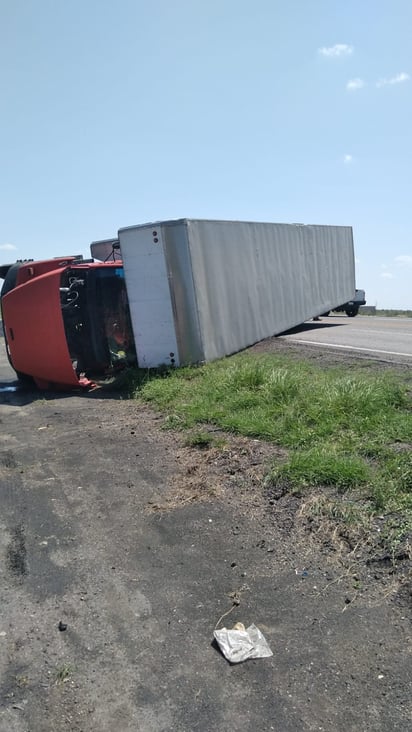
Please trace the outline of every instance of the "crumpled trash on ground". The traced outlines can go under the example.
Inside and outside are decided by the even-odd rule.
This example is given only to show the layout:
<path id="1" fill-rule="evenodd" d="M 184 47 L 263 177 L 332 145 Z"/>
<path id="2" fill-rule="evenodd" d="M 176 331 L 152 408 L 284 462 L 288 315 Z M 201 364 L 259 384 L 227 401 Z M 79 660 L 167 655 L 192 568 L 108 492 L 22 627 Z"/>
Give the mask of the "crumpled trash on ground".
<path id="1" fill-rule="evenodd" d="M 223 628 L 219 630 L 214 630 L 214 637 L 220 649 L 227 660 L 232 663 L 237 663 L 252 659 L 269 657 L 273 654 L 265 638 L 259 629 L 253 623 L 246 629 L 242 623 L 236 623 L 232 629 Z"/>

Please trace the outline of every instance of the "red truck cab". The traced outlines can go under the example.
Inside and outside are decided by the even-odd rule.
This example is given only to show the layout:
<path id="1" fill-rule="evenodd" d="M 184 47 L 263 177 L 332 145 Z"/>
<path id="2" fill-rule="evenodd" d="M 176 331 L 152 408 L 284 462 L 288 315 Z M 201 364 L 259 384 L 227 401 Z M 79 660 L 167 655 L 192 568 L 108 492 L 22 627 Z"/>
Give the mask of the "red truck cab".
<path id="1" fill-rule="evenodd" d="M 94 377 L 107 375 L 123 367 L 136 362 L 136 357 L 122 263 L 116 262 L 97 262 L 73 256 L 48 260 L 20 262 L 0 268 L 0 274 L 4 279 L 1 295 L 3 326 L 8 358 L 20 379 L 32 378 L 39 388 L 91 386 Z"/>

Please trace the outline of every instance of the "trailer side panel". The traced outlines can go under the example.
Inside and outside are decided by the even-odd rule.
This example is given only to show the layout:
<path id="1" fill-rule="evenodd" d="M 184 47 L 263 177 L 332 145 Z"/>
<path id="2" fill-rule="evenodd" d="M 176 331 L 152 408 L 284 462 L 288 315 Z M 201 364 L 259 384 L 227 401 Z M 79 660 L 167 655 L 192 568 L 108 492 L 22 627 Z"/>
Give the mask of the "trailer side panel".
<path id="1" fill-rule="evenodd" d="M 196 221 L 188 220 L 187 226 L 194 285 L 205 360 L 211 360 L 237 351 L 267 337 L 278 334 L 328 310 L 342 300 L 351 299 L 355 291 L 355 276 L 352 231 L 351 227 L 312 226 L 242 222 Z"/>

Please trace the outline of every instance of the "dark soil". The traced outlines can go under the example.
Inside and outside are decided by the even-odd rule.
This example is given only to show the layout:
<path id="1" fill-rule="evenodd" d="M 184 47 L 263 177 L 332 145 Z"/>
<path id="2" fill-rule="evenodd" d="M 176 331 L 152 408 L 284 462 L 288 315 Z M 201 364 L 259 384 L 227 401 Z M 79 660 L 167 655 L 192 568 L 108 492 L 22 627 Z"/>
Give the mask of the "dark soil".
<path id="1" fill-rule="evenodd" d="M 333 492 L 319 491 L 301 497 L 290 493 L 287 486 L 273 486 L 264 481 L 270 461 L 284 459 L 284 452 L 261 441 L 212 433 L 226 442 L 204 447 L 185 447 L 183 435 L 163 430 L 163 418 L 146 408 L 100 389 L 88 395 L 40 394 L 28 391 L 0 394 L 0 497 L 1 605 L 0 638 L 1 706 L 0 729 L 9 732 L 126 732 L 265 731 L 288 732 L 405 732 L 412 728 L 411 682 L 411 566 L 408 545 L 399 545 L 398 555 L 380 547 L 378 539 L 383 527 L 378 518 L 370 534 L 351 529 L 316 510 L 320 502 L 333 499 Z M 262 630 L 275 655 L 231 667 L 213 645 L 213 630 L 221 615 L 234 608 L 221 624 L 254 623 Z M 303 356 L 320 360 L 315 348 L 279 346 L 296 358 Z M 351 365 L 347 354 L 327 354 L 321 362 Z M 372 368 L 388 368 L 376 361 Z M 266 348 L 278 348 L 276 339 Z"/>

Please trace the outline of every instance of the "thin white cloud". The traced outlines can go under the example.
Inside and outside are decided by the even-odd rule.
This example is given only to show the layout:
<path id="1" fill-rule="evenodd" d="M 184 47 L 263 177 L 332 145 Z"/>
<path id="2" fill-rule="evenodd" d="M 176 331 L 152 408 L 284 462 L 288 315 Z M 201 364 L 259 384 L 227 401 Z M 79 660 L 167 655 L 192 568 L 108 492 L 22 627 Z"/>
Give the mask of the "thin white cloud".
<path id="1" fill-rule="evenodd" d="M 334 46 L 328 47 L 322 47 L 317 50 L 319 54 L 325 57 L 334 58 L 343 56 L 347 56 L 353 54 L 354 47 L 347 44 L 335 44 Z"/>
<path id="2" fill-rule="evenodd" d="M 379 88 L 387 85 L 391 85 L 403 83 L 409 81 L 411 77 L 407 72 L 401 72 L 396 75 L 392 77 L 388 77 L 381 79 L 376 82 L 376 86 Z"/>
<path id="3" fill-rule="evenodd" d="M 365 82 L 360 78 L 355 78 L 350 80 L 349 80 L 346 85 L 346 89 L 349 91 L 353 91 L 358 90 L 364 87 L 365 86 Z"/>
<path id="4" fill-rule="evenodd" d="M 394 277 L 394 275 L 389 272 L 385 271 L 383 272 L 382 272 L 380 276 L 383 278 L 388 279 L 393 279 Z"/>
<path id="5" fill-rule="evenodd" d="M 343 160 L 344 164 L 347 165 L 351 164 L 353 161 L 353 156 L 350 154 L 345 154 Z"/>
<path id="6" fill-rule="evenodd" d="M 408 267 L 412 267 L 412 256 L 410 255 L 401 255 L 396 257 L 395 258 L 395 262 L 402 265 L 406 265 Z"/>
<path id="7" fill-rule="evenodd" d="M 3 243 L 5 244 L 0 244 L 0 250 L 7 251 L 12 251 L 17 249 L 17 247 L 10 243 Z"/>

